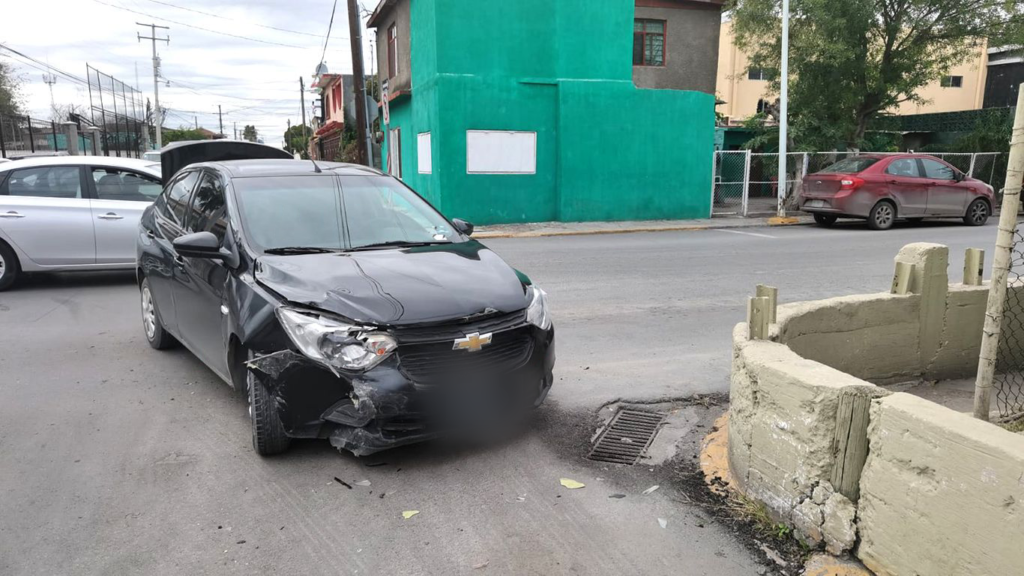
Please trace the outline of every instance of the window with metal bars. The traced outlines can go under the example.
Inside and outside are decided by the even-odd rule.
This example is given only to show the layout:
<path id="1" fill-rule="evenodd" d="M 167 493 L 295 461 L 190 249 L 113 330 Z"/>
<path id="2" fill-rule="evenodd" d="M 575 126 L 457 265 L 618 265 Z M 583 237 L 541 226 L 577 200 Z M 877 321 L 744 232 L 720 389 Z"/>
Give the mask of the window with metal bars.
<path id="1" fill-rule="evenodd" d="M 666 44 L 666 24 L 665 20 L 636 19 L 634 27 L 633 66 L 663 66 L 665 62 Z"/>

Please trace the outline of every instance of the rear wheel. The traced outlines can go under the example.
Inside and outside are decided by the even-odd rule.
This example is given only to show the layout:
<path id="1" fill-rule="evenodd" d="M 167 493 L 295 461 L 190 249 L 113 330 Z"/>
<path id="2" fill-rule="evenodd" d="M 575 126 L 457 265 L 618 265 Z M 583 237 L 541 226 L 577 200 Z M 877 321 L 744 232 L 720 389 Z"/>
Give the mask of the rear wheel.
<path id="1" fill-rule="evenodd" d="M 18 261 L 12 249 L 3 242 L 0 242 L 0 291 L 10 288 L 14 283 L 19 273 L 19 268 Z"/>
<path id="2" fill-rule="evenodd" d="M 881 201 L 874 206 L 871 210 L 868 217 L 868 225 L 871 229 L 878 230 L 886 230 L 892 227 L 896 219 L 896 211 L 895 207 L 892 203 L 885 201 Z"/>
<path id="3" fill-rule="evenodd" d="M 981 226 L 986 223 L 990 215 L 990 209 L 987 202 L 982 199 L 976 199 L 970 204 L 964 217 L 965 224 L 972 226 Z"/>
<path id="4" fill-rule="evenodd" d="M 251 422 L 253 447 L 260 456 L 270 456 L 285 452 L 289 447 L 291 439 L 286 435 L 284 427 L 276 408 L 276 400 L 259 380 L 246 368 L 250 418 Z M 250 351 L 247 356 L 250 361 L 253 355 Z"/>
<path id="5" fill-rule="evenodd" d="M 148 279 L 143 279 L 140 290 L 141 296 L 141 308 L 144 331 L 148 342 L 154 349 L 162 350 L 172 347 L 176 342 L 172 336 L 165 330 L 160 321 Z"/>
<path id="6" fill-rule="evenodd" d="M 813 217 L 815 222 L 819 225 L 823 227 L 832 227 L 836 222 L 838 218 L 837 216 L 828 214 L 814 214 Z"/>

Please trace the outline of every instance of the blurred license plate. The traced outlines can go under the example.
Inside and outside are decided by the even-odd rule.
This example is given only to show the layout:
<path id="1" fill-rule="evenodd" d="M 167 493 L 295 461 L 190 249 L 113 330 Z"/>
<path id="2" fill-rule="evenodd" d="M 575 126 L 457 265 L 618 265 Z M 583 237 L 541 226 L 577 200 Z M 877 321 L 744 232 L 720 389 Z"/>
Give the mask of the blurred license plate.
<path id="1" fill-rule="evenodd" d="M 822 200 L 811 200 L 805 203 L 805 207 L 812 208 L 824 208 L 828 206 L 826 202 Z"/>

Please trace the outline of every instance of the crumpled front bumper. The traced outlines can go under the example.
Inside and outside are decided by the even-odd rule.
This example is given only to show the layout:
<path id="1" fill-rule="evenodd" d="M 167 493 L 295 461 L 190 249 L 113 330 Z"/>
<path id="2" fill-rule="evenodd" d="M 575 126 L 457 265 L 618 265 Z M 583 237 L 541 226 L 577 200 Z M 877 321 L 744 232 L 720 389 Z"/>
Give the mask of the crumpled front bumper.
<path id="1" fill-rule="evenodd" d="M 249 368 L 276 400 L 278 413 L 288 435 L 295 438 L 327 438 L 337 448 L 362 456 L 399 446 L 433 439 L 455 429 L 483 425 L 519 411 L 524 412 L 542 403 L 550 390 L 555 357 L 553 328 L 546 331 L 531 327 L 532 351 L 522 365 L 507 373 L 484 373 L 455 375 L 448 381 L 427 385 L 413 380 L 401 365 L 402 349 L 371 370 L 359 374 L 335 373 L 296 352 L 288 350 L 258 356 L 248 363 Z"/>

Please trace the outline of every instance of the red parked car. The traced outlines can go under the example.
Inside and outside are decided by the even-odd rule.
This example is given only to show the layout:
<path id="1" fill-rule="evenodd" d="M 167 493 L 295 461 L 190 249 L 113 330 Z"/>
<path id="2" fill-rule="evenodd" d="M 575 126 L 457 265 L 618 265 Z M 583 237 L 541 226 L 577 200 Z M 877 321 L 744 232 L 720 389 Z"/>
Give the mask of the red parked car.
<path id="1" fill-rule="evenodd" d="M 799 209 L 812 214 L 819 225 L 830 227 L 840 217 L 865 218 L 870 228 L 878 230 L 889 229 L 898 218 L 915 221 L 932 217 L 958 217 L 971 227 L 984 225 L 992 213 L 995 198 L 993 188 L 984 182 L 968 177 L 947 163 L 933 156 L 914 154 L 877 155 L 866 154 L 847 158 L 822 171 L 805 177 L 798 203 Z"/>

